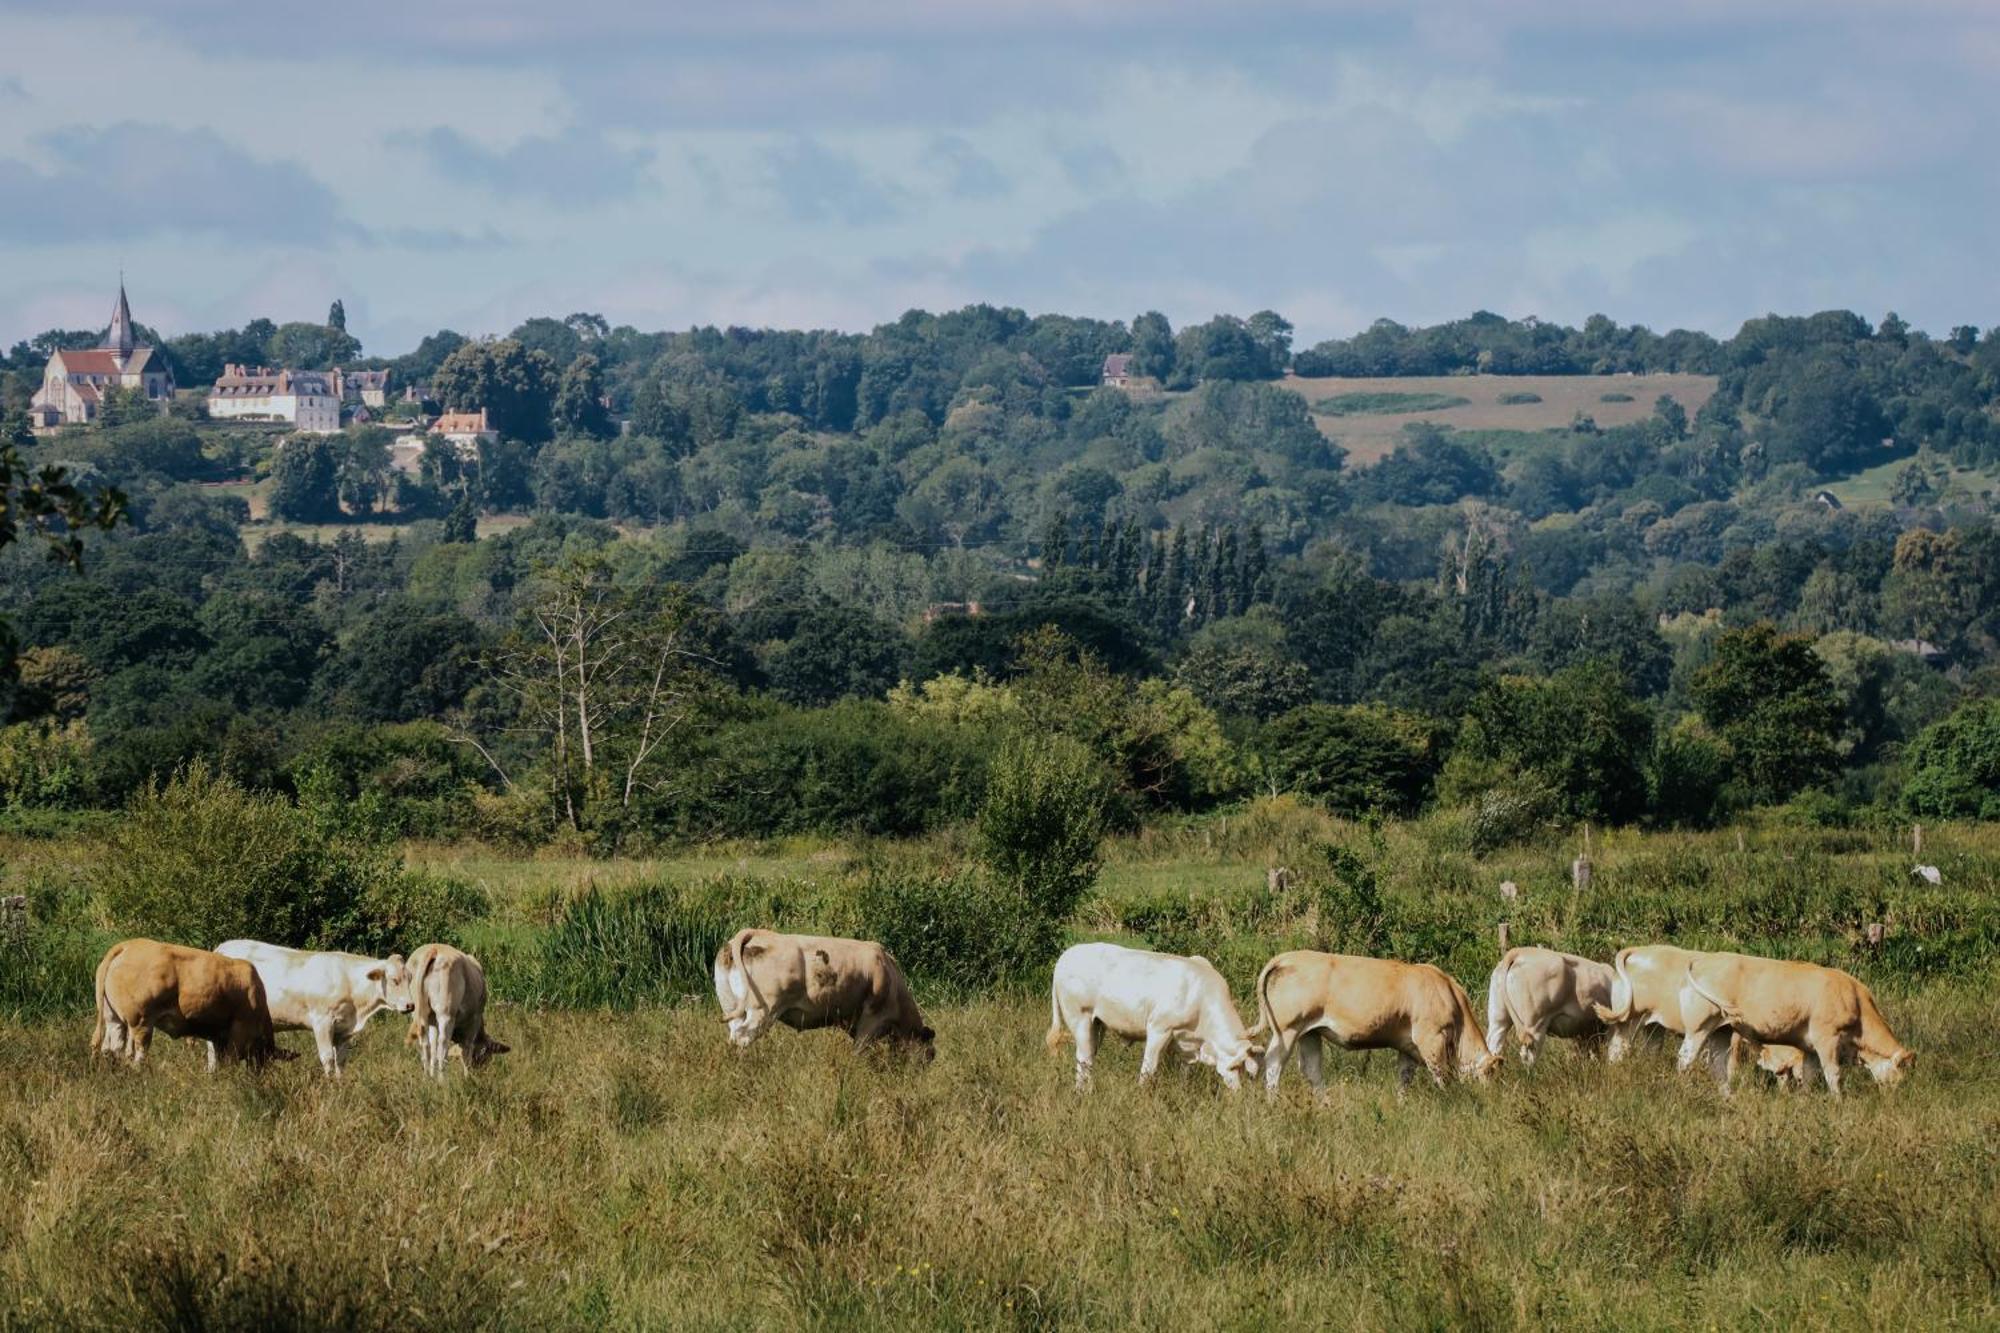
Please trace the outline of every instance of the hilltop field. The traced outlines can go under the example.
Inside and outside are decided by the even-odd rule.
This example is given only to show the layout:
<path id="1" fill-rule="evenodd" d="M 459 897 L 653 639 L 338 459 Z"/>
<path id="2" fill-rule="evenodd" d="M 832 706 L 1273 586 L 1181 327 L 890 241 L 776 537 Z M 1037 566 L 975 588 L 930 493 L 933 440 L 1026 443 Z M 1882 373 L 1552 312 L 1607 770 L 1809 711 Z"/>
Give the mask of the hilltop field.
<path id="1" fill-rule="evenodd" d="M 1607 954 L 1616 943 L 1661 937 L 1839 962 L 1868 977 L 1919 1065 L 1901 1089 L 1787 1095 L 1746 1078 L 1732 1101 L 1672 1068 L 1670 1048 L 1607 1067 L 1556 1044 L 1531 1074 L 1509 1067 L 1492 1085 L 1395 1093 L 1392 1058 L 1336 1055 L 1332 1092 L 1317 1106 L 1291 1074 L 1275 1107 L 1258 1092 L 1231 1099 L 1209 1071 L 1177 1066 L 1141 1090 L 1133 1051 L 1108 1042 L 1092 1094 L 1071 1092 L 1070 1050 L 1046 1050 L 1047 998 L 1036 982 L 978 986 L 900 948 L 940 1038 L 932 1066 L 854 1055 L 838 1035 L 780 1031 L 743 1055 L 727 1049 L 706 988 L 700 918 L 661 904 L 723 897 L 736 915 L 804 928 L 838 918 L 846 894 L 895 865 L 949 865 L 953 845 L 748 844 L 655 862 L 525 858 L 487 849 L 409 845 L 408 864 L 476 886 L 487 906 L 457 934 L 486 957 L 498 998 L 488 1026 L 514 1049 L 479 1074 L 427 1085 L 393 1021 L 364 1032 L 344 1083 L 323 1082 L 311 1062 L 207 1076 L 195 1051 L 160 1042 L 149 1068 L 93 1067 L 85 1055 L 90 938 L 37 999 L 8 952 L 0 1064 L 0 1327 L 350 1328 L 1384 1328 L 1991 1327 L 2000 1316 L 2000 1078 L 1992 1064 L 2000 836 L 1984 825 L 1925 830 L 1941 887 L 1911 877 L 1907 831 L 1777 829 L 1599 838 L 1589 892 L 1568 884 L 1569 839 L 1475 858 L 1435 825 L 1344 826 L 1280 809 L 1116 839 L 1067 933 L 1210 954 L 1247 1010 L 1249 975 L 1276 948 L 1373 936 L 1383 953 L 1439 960 L 1482 1002 L 1503 877 L 1520 883 L 1513 938 Z M 92 882 L 90 843 L 15 842 L 4 845 L 6 892 L 27 891 L 37 912 Z M 558 1002 L 550 972 L 588 902 L 595 997 Z M 1299 866 L 1299 888 L 1272 892 L 1265 869 Z M 1892 923 L 1880 952 L 1858 944 L 1873 919 Z"/>
<path id="2" fill-rule="evenodd" d="M 1591 417 L 1600 428 L 1627 425 L 1647 419 L 1661 394 L 1675 398 L 1692 419 L 1715 392 L 1716 378 L 1710 375 L 1658 373 L 1654 374 L 1319 378 L 1291 377 L 1276 383 L 1305 397 L 1322 432 L 1347 447 L 1349 466 L 1359 467 L 1378 461 L 1395 447 L 1406 424 L 1425 422 L 1464 431 L 1541 431 L 1567 428 L 1579 413 Z"/>

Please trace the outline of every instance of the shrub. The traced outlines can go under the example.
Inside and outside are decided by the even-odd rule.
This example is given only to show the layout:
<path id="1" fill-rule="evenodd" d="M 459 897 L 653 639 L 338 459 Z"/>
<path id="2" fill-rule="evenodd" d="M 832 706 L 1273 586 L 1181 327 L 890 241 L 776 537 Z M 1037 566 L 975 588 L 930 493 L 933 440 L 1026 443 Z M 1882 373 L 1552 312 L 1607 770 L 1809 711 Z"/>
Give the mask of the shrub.
<path id="1" fill-rule="evenodd" d="M 1437 767 L 1438 737 L 1427 719 L 1375 705 L 1351 706 L 1312 704 L 1282 715 L 1264 728 L 1259 742 L 1272 780 L 1283 787 L 1323 800 L 1332 810 L 1353 816 L 1377 809 L 1406 814 L 1424 801 Z"/>
<path id="2" fill-rule="evenodd" d="M 1035 909 L 1014 885 L 1000 883 L 967 869 L 934 874 L 879 872 L 870 876 L 860 891 L 860 913 L 867 934 L 887 946 L 914 983 L 957 997 L 995 988 L 1035 983 L 1060 950 L 1063 939 L 1063 922 Z"/>
<path id="3" fill-rule="evenodd" d="M 0 729 L 0 807 L 74 808 L 86 802 L 91 780 L 91 738 L 83 720 L 59 724 L 47 721 L 18 724 Z"/>
<path id="4" fill-rule="evenodd" d="M 319 819 L 273 795 L 252 792 L 198 763 L 163 786 L 147 786 L 133 802 L 125 821 L 112 831 L 97 888 L 112 922 L 121 930 L 207 948 L 232 937 L 248 937 L 293 947 L 401 949 L 450 934 L 452 927 L 482 907 L 478 894 L 462 884 L 403 871 L 391 850 L 331 833 Z"/>
<path id="5" fill-rule="evenodd" d="M 1924 729 L 1906 755 L 1908 774 L 1902 793 L 1902 804 L 1913 814 L 1937 818 L 2000 819 L 2000 698 L 1969 701 L 1945 718 Z"/>
<path id="6" fill-rule="evenodd" d="M 999 882 L 1012 888 L 1031 910 L 1056 921 L 1066 919 L 1095 881 L 1108 793 L 1103 773 L 1089 750 L 1069 736 L 1054 735 L 1010 740 L 996 757 L 977 824 L 981 857 Z"/>
<path id="7" fill-rule="evenodd" d="M 112 940 L 90 922 L 85 894 L 46 885 L 32 885 L 26 893 L 26 917 L 0 921 L 0 1013 L 13 1018 L 88 1010 L 92 1007 L 95 967 Z"/>
<path id="8" fill-rule="evenodd" d="M 1598 399 L 1602 403 L 1627 403 L 1635 400 L 1633 395 L 1615 391 L 1601 394 Z"/>
<path id="9" fill-rule="evenodd" d="M 1719 744 L 1696 732 L 1678 730 L 1659 735 L 1646 765 L 1648 804 L 1653 822 L 1669 826 L 1702 828 L 1714 826 L 1726 810 L 1722 796 L 1729 776 L 1729 757 Z"/>
<path id="10" fill-rule="evenodd" d="M 1540 403 L 1544 400 L 1540 394 L 1530 391 L 1512 391 L 1500 395 L 1497 401 L 1500 405 L 1526 405 Z"/>
<path id="11" fill-rule="evenodd" d="M 673 884 L 653 883 L 614 894 L 592 888 L 568 901 L 544 935 L 534 993 L 540 1003 L 560 1006 L 629 1009 L 643 1003 L 673 1003 L 710 992 L 714 956 L 735 931 L 728 914 L 713 903 L 690 904 Z"/>

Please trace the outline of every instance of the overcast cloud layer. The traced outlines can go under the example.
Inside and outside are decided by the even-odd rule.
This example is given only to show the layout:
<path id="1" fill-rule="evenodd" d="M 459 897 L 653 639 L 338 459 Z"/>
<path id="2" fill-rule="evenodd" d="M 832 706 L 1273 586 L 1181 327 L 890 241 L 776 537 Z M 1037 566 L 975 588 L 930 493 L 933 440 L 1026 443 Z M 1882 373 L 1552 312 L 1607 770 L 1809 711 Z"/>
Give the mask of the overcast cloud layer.
<path id="1" fill-rule="evenodd" d="M 167 332 L 321 316 L 336 296 L 369 350 L 394 355 L 437 327 L 500 333 L 528 315 L 590 310 L 649 329 L 702 323 L 865 328 L 916 304 L 934 309 L 981 301 L 1116 318 L 1159 307 L 1177 322 L 1271 306 L 1296 321 L 1302 343 L 1356 330 L 1377 316 L 1427 322 L 1483 309 L 1576 322 L 1590 314 L 1725 333 L 1753 314 L 1848 306 L 1874 318 L 1892 308 L 1928 329 L 2000 322 L 2000 284 L 1983 234 L 2000 196 L 2000 166 L 1980 131 L 2000 114 L 2000 6 L 1985 0 L 1696 0 L 1646 7 L 1568 0 L 1377 2 L 1106 0 L 738 0 L 726 5 L 627 0 L 352 1 L 341 7 L 104 0 L 84 25 L 47 6 L 0 0 L 0 339 L 102 324 L 122 265 L 139 319 Z"/>

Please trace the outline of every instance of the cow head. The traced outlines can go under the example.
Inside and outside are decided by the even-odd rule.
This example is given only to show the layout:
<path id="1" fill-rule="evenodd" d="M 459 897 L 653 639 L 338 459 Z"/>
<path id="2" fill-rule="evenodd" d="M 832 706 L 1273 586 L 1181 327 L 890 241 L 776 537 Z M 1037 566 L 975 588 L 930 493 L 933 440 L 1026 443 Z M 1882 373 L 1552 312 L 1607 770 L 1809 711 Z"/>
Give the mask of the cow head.
<path id="1" fill-rule="evenodd" d="M 491 1038 L 482 1030 L 469 1045 L 460 1046 L 469 1068 L 480 1068 L 496 1055 L 508 1053 L 511 1049 L 507 1044 Z"/>
<path id="2" fill-rule="evenodd" d="M 1215 1069 L 1227 1088 L 1233 1091 L 1239 1090 L 1244 1080 L 1256 1080 L 1261 1064 L 1261 1052 L 1255 1044 L 1244 1040 L 1220 1046 L 1206 1042 L 1201 1043 L 1199 1050 L 1192 1055 L 1194 1059 Z"/>
<path id="3" fill-rule="evenodd" d="M 1877 1083 L 1887 1086 L 1892 1086 L 1900 1082 L 1914 1066 L 1916 1054 L 1907 1048 L 1898 1047 L 1891 1055 L 1869 1061 L 1867 1067 Z"/>
<path id="4" fill-rule="evenodd" d="M 1489 1081 L 1499 1070 L 1504 1063 L 1504 1055 L 1498 1051 L 1486 1050 L 1462 1070 L 1463 1076 L 1473 1081 L 1480 1082 Z"/>
<path id="5" fill-rule="evenodd" d="M 416 978 L 401 954 L 392 954 L 386 959 L 369 969 L 365 974 L 369 982 L 376 988 L 380 1004 L 385 1008 L 401 1014 L 412 1013 L 415 1007 L 414 983 Z"/>

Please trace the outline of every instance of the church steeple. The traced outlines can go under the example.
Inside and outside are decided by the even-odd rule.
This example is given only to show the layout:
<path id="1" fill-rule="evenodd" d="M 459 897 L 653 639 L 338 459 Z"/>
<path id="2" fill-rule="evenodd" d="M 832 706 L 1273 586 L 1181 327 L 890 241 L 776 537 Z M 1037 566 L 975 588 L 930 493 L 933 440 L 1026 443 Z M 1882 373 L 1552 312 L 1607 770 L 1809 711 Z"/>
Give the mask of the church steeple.
<path id="1" fill-rule="evenodd" d="M 113 316 L 102 346 L 115 351 L 122 357 L 128 356 L 135 350 L 136 342 L 129 305 L 121 276 L 119 293 Z"/>

